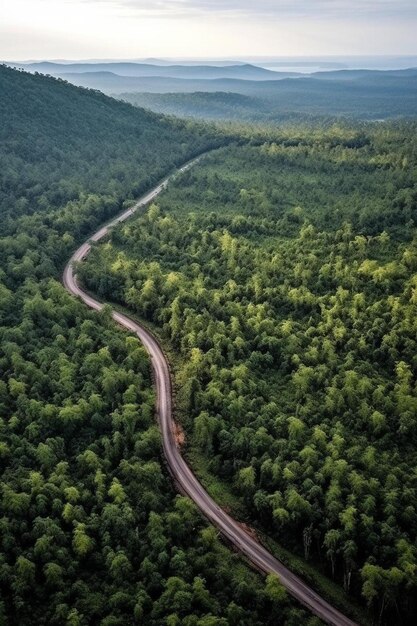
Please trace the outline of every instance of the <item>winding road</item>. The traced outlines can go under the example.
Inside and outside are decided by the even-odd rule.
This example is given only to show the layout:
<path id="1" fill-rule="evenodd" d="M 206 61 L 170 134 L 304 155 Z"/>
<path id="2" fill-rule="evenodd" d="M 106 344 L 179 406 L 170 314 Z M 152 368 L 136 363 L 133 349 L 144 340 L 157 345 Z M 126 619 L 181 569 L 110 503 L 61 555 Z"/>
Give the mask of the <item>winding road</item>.
<path id="1" fill-rule="evenodd" d="M 357 626 L 354 622 L 339 612 L 286 567 L 221 508 L 216 503 L 205 490 L 182 457 L 175 438 L 175 424 L 172 411 L 172 389 L 170 372 L 167 360 L 159 344 L 152 334 L 139 324 L 123 314 L 113 310 L 112 316 L 117 323 L 137 335 L 151 357 L 157 389 L 157 411 L 162 435 L 163 449 L 170 471 L 180 490 L 191 498 L 200 510 L 241 553 L 246 556 L 255 567 L 265 573 L 278 575 L 282 584 L 290 594 L 325 622 L 335 626 Z M 74 264 L 86 258 L 92 248 L 90 242 L 97 242 L 107 235 L 111 228 L 131 217 L 137 210 L 147 205 L 166 188 L 171 177 L 168 177 L 140 199 L 135 205 L 101 228 L 75 251 L 64 270 L 63 283 L 68 291 L 79 298 L 92 309 L 101 310 L 104 304 L 95 299 L 81 289 L 77 282 L 77 278 L 74 272 Z M 180 168 L 177 173 L 184 172 L 196 164 L 201 158 L 197 158 Z"/>

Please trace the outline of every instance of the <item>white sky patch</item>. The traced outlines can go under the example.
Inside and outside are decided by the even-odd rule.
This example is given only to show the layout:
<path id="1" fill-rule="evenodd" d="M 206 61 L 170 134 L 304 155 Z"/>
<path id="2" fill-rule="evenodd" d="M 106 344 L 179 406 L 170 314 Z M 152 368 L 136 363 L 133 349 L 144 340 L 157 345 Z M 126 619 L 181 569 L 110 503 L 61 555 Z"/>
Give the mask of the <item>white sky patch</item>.
<path id="1" fill-rule="evenodd" d="M 376 18 L 417 15 L 417 6 L 415 0 L 78 0 L 88 4 L 109 4 L 143 13 L 151 13 L 158 16 L 169 16 L 189 14 L 225 13 L 241 15 L 275 16 L 280 17 L 291 15 L 296 16 L 315 16 L 321 19 L 328 17 L 342 16 L 359 17 L 366 15 Z M 65 2 L 72 2 L 72 0 L 61 0 Z"/>
<path id="2" fill-rule="evenodd" d="M 228 56 L 289 55 L 417 54 L 417 0 L 308 0 L 36 0 L 0 0 L 0 58 L 7 60 L 54 58 L 138 58 L 152 56 L 224 57 Z"/>

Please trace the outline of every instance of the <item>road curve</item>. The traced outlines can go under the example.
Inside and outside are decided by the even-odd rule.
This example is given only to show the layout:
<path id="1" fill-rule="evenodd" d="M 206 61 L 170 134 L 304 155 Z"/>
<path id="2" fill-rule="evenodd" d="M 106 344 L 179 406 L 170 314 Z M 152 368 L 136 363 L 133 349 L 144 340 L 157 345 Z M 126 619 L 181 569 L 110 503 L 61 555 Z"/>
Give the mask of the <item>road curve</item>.
<path id="1" fill-rule="evenodd" d="M 282 584 L 290 594 L 325 622 L 334 626 L 357 626 L 355 622 L 345 616 L 327 602 L 271 554 L 255 539 L 244 530 L 236 521 L 220 508 L 205 490 L 182 457 L 174 435 L 175 427 L 172 410 L 172 393 L 171 378 L 168 364 L 160 345 L 149 331 L 122 313 L 113 310 L 112 316 L 117 323 L 137 335 L 150 355 L 154 372 L 157 391 L 157 412 L 162 435 L 163 449 L 170 471 L 181 491 L 189 496 L 201 511 L 240 552 L 245 555 L 254 566 L 265 573 L 278 575 Z M 169 181 L 168 177 L 140 199 L 135 205 L 101 228 L 75 251 L 65 268 L 63 276 L 63 282 L 66 289 L 94 310 L 101 310 L 104 304 L 93 298 L 81 289 L 74 273 L 74 263 L 79 262 L 86 258 L 91 249 L 90 241 L 97 242 L 107 235 L 112 227 L 126 220 L 138 210 L 149 203 L 164 190 Z M 198 158 L 179 168 L 178 173 L 184 172 L 198 162 Z"/>

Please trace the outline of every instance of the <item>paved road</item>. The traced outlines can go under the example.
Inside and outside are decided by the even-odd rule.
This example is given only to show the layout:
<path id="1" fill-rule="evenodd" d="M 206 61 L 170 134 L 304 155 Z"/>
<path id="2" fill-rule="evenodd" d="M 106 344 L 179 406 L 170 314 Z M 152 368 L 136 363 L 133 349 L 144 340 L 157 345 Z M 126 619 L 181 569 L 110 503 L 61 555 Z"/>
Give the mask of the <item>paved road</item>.
<path id="1" fill-rule="evenodd" d="M 170 373 L 167 361 L 159 344 L 149 331 L 123 314 L 113 311 L 113 318 L 120 325 L 137 335 L 150 355 L 154 371 L 157 390 L 157 405 L 158 417 L 162 434 L 163 449 L 170 471 L 181 491 L 189 496 L 203 513 L 239 551 L 245 555 L 262 572 L 278 574 L 281 582 L 288 592 L 316 615 L 329 624 L 336 626 L 356 626 L 354 622 L 346 617 L 322 598 L 274 557 L 255 539 L 246 532 L 235 520 L 222 510 L 203 488 L 182 457 L 174 436 L 175 426 L 172 413 L 172 394 Z M 96 242 L 105 237 L 113 226 L 128 219 L 131 215 L 154 199 L 168 185 L 168 178 L 144 196 L 132 207 L 108 224 L 100 229 L 73 254 L 64 271 L 63 282 L 68 291 L 78 297 L 92 309 L 101 310 L 104 305 L 83 291 L 79 286 L 73 270 L 73 262 L 80 262 L 89 254 L 91 247 L 89 241 Z M 195 164 L 199 158 L 182 167 L 178 172 L 184 172 Z"/>

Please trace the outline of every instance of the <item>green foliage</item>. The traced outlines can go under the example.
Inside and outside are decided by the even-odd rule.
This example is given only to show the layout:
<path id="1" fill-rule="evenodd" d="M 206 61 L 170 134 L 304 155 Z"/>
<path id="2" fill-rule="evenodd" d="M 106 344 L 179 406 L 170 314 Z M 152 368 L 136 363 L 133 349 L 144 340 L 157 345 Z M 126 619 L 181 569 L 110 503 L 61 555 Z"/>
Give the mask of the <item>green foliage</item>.
<path id="1" fill-rule="evenodd" d="M 286 597 L 286 593 L 285 589 L 280 582 L 279 577 L 271 574 L 267 576 L 266 583 L 266 587 L 265 591 L 268 597 L 274 602 L 282 602 Z"/>
<path id="2" fill-rule="evenodd" d="M 180 179 L 159 200 L 159 212 L 154 209 L 114 232 L 111 243 L 97 247 L 81 271 L 86 284 L 100 295 L 129 306 L 138 315 L 156 325 L 162 338 L 173 345 L 177 361 L 177 403 L 190 440 L 206 455 L 211 472 L 243 494 L 250 515 L 282 543 L 326 571 L 350 593 L 365 600 L 386 623 L 412 623 L 415 610 L 417 559 L 412 547 L 417 540 L 417 502 L 415 485 L 417 392 L 416 387 L 417 156 L 415 123 L 353 126 L 336 126 L 325 129 L 280 129 L 262 146 L 226 147 Z"/>
<path id="3" fill-rule="evenodd" d="M 188 500 L 177 496 L 161 461 L 160 440 L 154 417 L 155 402 L 148 356 L 137 338 L 115 327 L 107 308 L 98 315 L 90 312 L 57 282 L 63 264 L 80 238 L 177 164 L 223 139 L 212 132 L 141 112 L 91 91 L 77 89 L 62 82 L 0 68 L 0 180 L 0 346 L 0 623 L 21 625 L 150 624 L 224 624 L 229 614 L 238 615 L 241 625 L 272 624 L 261 579 L 220 543 L 216 533 L 207 541 L 209 529 Z M 280 623 L 290 623 L 295 606 L 278 606 Z M 155 292 L 145 289 L 146 297 L 155 298 Z"/>

